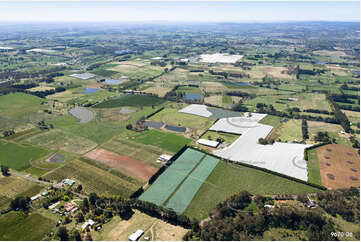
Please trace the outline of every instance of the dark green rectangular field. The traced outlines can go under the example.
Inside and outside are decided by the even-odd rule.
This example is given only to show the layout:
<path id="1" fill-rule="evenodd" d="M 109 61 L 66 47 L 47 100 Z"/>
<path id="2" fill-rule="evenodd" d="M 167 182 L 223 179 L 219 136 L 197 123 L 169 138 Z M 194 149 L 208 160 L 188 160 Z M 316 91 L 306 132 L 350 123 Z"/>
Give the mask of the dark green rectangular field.
<path id="1" fill-rule="evenodd" d="M 148 130 L 141 133 L 135 133 L 131 135 L 130 140 L 140 143 L 148 145 L 151 145 L 159 147 L 163 149 L 174 153 L 181 149 L 183 146 L 191 142 L 191 140 L 181 135 L 174 134 L 169 132 L 164 132 L 156 130 Z"/>
<path id="2" fill-rule="evenodd" d="M 47 150 L 33 146 L 29 145 L 17 145 L 13 143 L 7 143 L 0 140 L 0 164 L 16 170 L 22 170 L 30 165 L 30 160 L 34 161 L 40 158 L 45 156 L 48 152 Z"/>
<path id="3" fill-rule="evenodd" d="M 55 222 L 35 212 L 28 215 L 21 212 L 11 212 L 0 216 L 0 240 L 5 241 L 32 241 L 37 240 L 41 241 L 47 233 L 49 233 L 55 226 Z"/>
<path id="4" fill-rule="evenodd" d="M 157 97 L 144 95 L 137 95 L 127 94 L 116 98 L 108 100 L 94 106 L 94 108 L 111 108 L 125 106 L 149 106 L 163 104 L 161 103 L 165 102 L 164 100 Z"/>

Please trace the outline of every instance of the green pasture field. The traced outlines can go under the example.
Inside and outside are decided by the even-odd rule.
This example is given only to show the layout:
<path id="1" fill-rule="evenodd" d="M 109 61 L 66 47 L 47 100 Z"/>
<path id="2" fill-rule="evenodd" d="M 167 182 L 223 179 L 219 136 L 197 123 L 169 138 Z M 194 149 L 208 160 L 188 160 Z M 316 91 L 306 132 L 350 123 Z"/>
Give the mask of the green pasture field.
<path id="1" fill-rule="evenodd" d="M 191 149 L 185 150 L 178 159 L 160 175 L 157 179 L 139 198 L 141 200 L 150 202 L 154 203 L 158 205 L 163 205 L 172 194 L 175 190 L 182 182 L 192 170 L 201 160 L 205 155 L 204 153 Z"/>
<path id="2" fill-rule="evenodd" d="M 279 125 L 282 119 L 282 118 L 278 116 L 268 115 L 262 119 L 259 123 L 262 124 L 269 125 L 275 127 Z"/>
<path id="3" fill-rule="evenodd" d="M 41 103 L 44 101 L 42 99 L 33 95 L 22 93 L 11 93 L 4 95 L 0 96 L 0 116 L 2 116 L 13 119 L 22 119 L 28 117 L 26 116 L 38 112 L 44 107 Z"/>
<path id="4" fill-rule="evenodd" d="M 297 140 L 301 140 L 303 139 L 301 125 L 302 120 L 290 119 L 287 122 L 282 124 L 282 127 L 279 132 L 279 139 L 281 139 L 283 143 L 284 142 L 292 141 L 296 139 Z"/>
<path id="5" fill-rule="evenodd" d="M 75 179 L 78 184 L 82 184 L 83 190 L 87 193 L 95 192 L 99 195 L 109 196 L 114 195 L 120 195 L 126 197 L 128 197 L 139 188 L 142 184 L 138 181 L 132 178 L 124 176 L 121 177 L 115 174 L 108 172 L 106 168 L 102 169 L 102 165 L 98 166 L 91 165 L 92 162 L 86 162 L 78 160 L 73 160 L 65 165 L 50 172 L 43 177 L 52 181 L 60 181 L 65 178 L 70 178 Z"/>
<path id="6" fill-rule="evenodd" d="M 245 106 L 246 105 L 250 108 L 256 109 L 256 105 L 259 103 L 263 103 L 268 105 L 271 104 L 273 105 L 275 109 L 280 111 L 284 111 L 295 101 L 285 100 L 281 100 L 281 98 L 286 98 L 283 96 L 268 95 L 264 96 L 258 96 L 255 98 L 246 100 L 245 102 Z"/>
<path id="7" fill-rule="evenodd" d="M 70 161 L 73 160 L 79 156 L 75 154 L 66 152 L 61 150 L 57 150 L 56 152 L 49 153 L 48 155 L 42 158 L 32 162 L 31 166 L 22 171 L 25 173 L 28 173 L 36 177 L 39 177 L 52 170 L 64 165 L 65 164 Z M 47 161 L 49 157 L 54 154 L 55 153 L 62 155 L 65 159 L 64 161 L 60 163 L 55 163 Z"/>
<path id="8" fill-rule="evenodd" d="M 151 120 L 161 122 L 172 125 L 186 127 L 194 129 L 205 130 L 207 129 L 213 124 L 214 120 L 207 118 L 195 115 L 183 113 L 178 112 L 178 109 L 172 108 L 165 108 L 160 112 L 156 114 L 150 118 Z"/>
<path id="9" fill-rule="evenodd" d="M 147 145 L 151 145 L 159 147 L 162 149 L 172 152 L 176 152 L 182 148 L 185 145 L 191 142 L 191 140 L 181 135 L 176 134 L 169 132 L 164 132 L 152 129 L 151 130 L 147 130 L 140 133 L 135 132 L 129 135 L 129 140 Z"/>
<path id="10" fill-rule="evenodd" d="M 21 212 L 11 212 L 0 216 L 0 240 L 26 241 L 31 241 L 35 240 L 41 241 L 51 230 L 55 228 L 55 223 L 51 220 L 35 212 L 28 214 Z"/>
<path id="11" fill-rule="evenodd" d="M 140 62 L 136 61 L 132 62 L 130 61 L 126 61 L 128 62 L 123 62 L 115 63 L 113 64 L 117 64 L 116 66 L 108 68 L 105 70 L 112 71 L 119 73 L 111 75 L 116 78 L 116 77 L 121 76 L 127 76 L 132 79 L 137 79 L 142 80 L 150 78 L 155 77 L 163 73 L 164 69 L 165 68 L 157 66 L 153 66 L 148 62 Z"/>
<path id="12" fill-rule="evenodd" d="M 312 138 L 312 141 L 317 134 L 317 132 L 323 131 L 321 132 L 328 132 L 330 138 L 334 138 L 336 139 L 336 143 L 345 145 L 351 147 L 352 145 L 348 138 L 344 136 L 340 135 L 340 131 L 343 131 L 343 129 L 340 125 L 327 123 L 314 121 L 307 121 L 309 134 L 311 140 Z"/>
<path id="13" fill-rule="evenodd" d="M 222 103 L 225 105 L 229 105 L 233 103 L 232 98 L 231 96 L 223 95 L 222 98 Z"/>
<path id="14" fill-rule="evenodd" d="M 47 105 L 42 105 L 42 99 L 38 97 L 29 94 L 21 93 L 12 93 L 4 95 L 0 95 L 0 131 L 4 130 L 13 129 L 18 132 L 17 128 L 26 129 L 34 127 L 29 123 L 40 118 L 45 119 L 47 115 L 43 111 L 43 109 L 48 109 Z"/>
<path id="15" fill-rule="evenodd" d="M 299 107 L 301 110 L 306 109 L 315 109 L 331 111 L 331 109 L 330 105 L 326 99 L 326 95 L 325 94 L 317 93 L 307 93 L 303 94 L 298 97 L 299 101 L 298 102 L 294 102 L 294 105 L 289 105 L 292 107 Z"/>
<path id="16" fill-rule="evenodd" d="M 158 168 L 163 165 L 155 162 L 161 154 L 166 153 L 163 149 L 150 145 L 144 145 L 144 144 L 131 141 L 122 135 L 121 137 L 116 137 L 105 143 L 102 146 L 104 149 L 112 151 L 120 155 L 124 156 L 128 156 L 140 161 L 148 164 Z"/>
<path id="17" fill-rule="evenodd" d="M 202 98 L 203 94 L 202 91 L 197 87 L 182 86 L 178 88 L 176 92 L 179 93 L 183 93 L 183 92 L 187 94 L 191 93 L 194 94 L 199 94 Z"/>
<path id="18" fill-rule="evenodd" d="M 65 132 L 56 128 L 55 130 L 44 132 L 38 135 L 33 136 L 27 139 L 27 142 L 54 150 L 61 150 L 77 154 L 83 154 L 96 147 L 96 143 L 90 140 L 83 137 L 77 136 L 69 132 Z"/>
<path id="19" fill-rule="evenodd" d="M 108 91 L 103 89 L 101 89 L 97 92 L 92 93 L 90 94 L 86 94 L 85 92 L 85 88 L 80 88 L 82 89 L 77 89 L 80 91 L 72 91 L 71 94 L 65 94 L 55 98 L 55 99 L 66 102 L 66 103 L 71 104 L 86 104 L 90 103 L 92 104 L 97 102 L 101 102 L 109 98 L 111 98 L 117 95 L 117 93 Z"/>
<path id="20" fill-rule="evenodd" d="M 110 123 L 103 120 L 97 116 L 90 123 L 79 124 L 77 119 L 70 115 L 64 115 L 51 120 L 50 124 L 51 123 L 57 128 L 77 136 L 86 138 L 99 144 L 103 143 L 107 141 L 113 137 L 120 134 L 126 130 L 125 127 L 127 124 L 131 124 L 135 125 L 136 121 L 142 117 L 144 117 L 156 111 L 156 108 L 148 107 L 141 107 L 136 110 L 128 119 L 118 123 Z"/>
<path id="21" fill-rule="evenodd" d="M 114 98 L 103 102 L 94 106 L 94 108 L 111 108 L 125 106 L 149 106 L 162 104 L 165 101 L 157 97 L 152 96 L 140 95 L 135 95 L 129 94 L 127 95 L 123 95 L 117 98 Z"/>
<path id="22" fill-rule="evenodd" d="M 207 217 L 212 212 L 216 205 L 233 195 L 242 190 L 246 190 L 253 194 L 267 195 L 288 194 L 298 194 L 306 192 L 315 192 L 319 190 L 304 184 L 293 181 L 271 174 L 251 168 L 228 163 L 221 161 L 200 188 L 185 212 L 187 216 L 201 220 Z"/>
<path id="23" fill-rule="evenodd" d="M 194 170 L 190 173 L 186 179 L 176 191 L 170 199 L 166 205 L 167 207 L 172 209 L 179 214 L 181 214 L 184 212 L 203 183 L 208 177 L 212 172 L 217 165 L 220 160 L 211 156 L 207 155 L 201 161 Z"/>
<path id="24" fill-rule="evenodd" d="M 217 140 L 217 138 L 223 138 L 226 143 L 230 143 L 230 144 L 234 142 L 234 141 L 240 137 L 241 136 L 233 134 L 221 132 L 211 131 L 207 130 L 201 138 L 204 139 Z"/>
<path id="25" fill-rule="evenodd" d="M 110 77 L 114 75 L 118 74 L 118 72 L 110 70 L 108 70 L 106 69 L 112 68 L 117 66 L 117 64 L 106 64 L 104 65 L 103 65 L 91 71 L 91 73 L 95 74 L 99 76 L 108 77 Z"/>
<path id="26" fill-rule="evenodd" d="M 308 153 L 308 159 L 307 163 L 308 171 L 308 182 L 316 184 L 322 185 L 318 159 L 317 156 L 317 149 L 312 149 L 307 151 Z"/>
<path id="27" fill-rule="evenodd" d="M 33 196 L 39 193 L 43 188 L 44 187 L 36 183 L 30 182 L 26 180 L 19 177 L 11 176 L 3 177 L 5 176 L 0 175 L 0 210 L 3 210 L 8 208 L 10 204 L 11 200 L 18 196 L 29 197 Z"/>
<path id="28" fill-rule="evenodd" d="M 13 143 L 5 142 L 0 140 L 0 164 L 16 170 L 21 170 L 29 166 L 30 159 L 34 161 L 46 155 L 48 152 L 47 150 L 31 145 L 18 145 Z"/>
<path id="29" fill-rule="evenodd" d="M 272 228 L 265 231 L 262 236 L 264 241 L 306 241 L 310 239 L 308 239 L 306 231 L 280 228 Z"/>
<path id="30" fill-rule="evenodd" d="M 74 87 L 78 87 L 91 84 L 95 84 L 96 82 L 96 77 L 94 78 L 89 79 L 85 80 L 72 77 L 65 75 L 63 76 L 59 76 L 54 78 L 54 82 L 48 85 L 55 87 L 60 85 L 68 89 L 72 89 Z"/>

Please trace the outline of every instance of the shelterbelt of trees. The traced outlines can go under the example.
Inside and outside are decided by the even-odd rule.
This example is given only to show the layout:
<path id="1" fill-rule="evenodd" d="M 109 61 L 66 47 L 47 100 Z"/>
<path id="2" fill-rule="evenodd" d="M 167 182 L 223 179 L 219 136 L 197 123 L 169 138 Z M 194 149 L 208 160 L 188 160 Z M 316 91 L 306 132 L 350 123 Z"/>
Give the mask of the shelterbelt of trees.
<path id="1" fill-rule="evenodd" d="M 288 206 L 282 207 L 264 208 L 265 204 L 273 206 L 274 202 L 272 198 L 263 197 L 259 195 L 253 196 L 246 191 L 242 191 L 238 194 L 231 197 L 218 205 L 209 218 L 202 226 L 193 226 L 191 231 L 186 234 L 184 240 L 194 240 L 209 241 L 216 240 L 220 241 L 229 240 L 262 240 L 264 231 L 274 228 L 280 228 L 293 230 L 302 232 L 305 240 L 337 240 L 337 237 L 332 236 L 332 232 L 337 231 L 337 227 L 332 220 L 326 216 L 326 212 L 335 218 L 338 214 L 347 221 L 352 222 L 359 221 L 360 216 L 359 199 L 359 188 L 351 188 L 347 189 L 319 192 L 315 194 L 318 200 L 319 207 L 312 209 L 307 208 L 307 206 L 296 207 Z M 306 194 L 302 194 L 296 197 L 298 201 L 304 204 L 308 202 L 309 198 Z M 252 201 L 259 210 L 255 213 L 253 209 L 245 210 Z"/>

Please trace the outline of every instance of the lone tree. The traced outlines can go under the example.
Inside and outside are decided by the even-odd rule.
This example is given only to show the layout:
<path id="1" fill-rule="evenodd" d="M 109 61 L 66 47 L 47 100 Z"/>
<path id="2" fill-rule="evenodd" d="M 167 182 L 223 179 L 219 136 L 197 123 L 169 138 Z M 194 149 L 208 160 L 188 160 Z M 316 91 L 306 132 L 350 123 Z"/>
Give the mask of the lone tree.
<path id="1" fill-rule="evenodd" d="M 9 176 L 10 175 L 9 170 L 10 169 L 6 166 L 1 165 L 1 172 L 3 176 Z"/>
<path id="2" fill-rule="evenodd" d="M 23 197 L 16 197 L 15 199 L 11 201 L 10 206 L 11 209 L 14 210 L 20 209 L 21 210 L 26 211 L 28 208 L 28 203 L 27 199 L 26 199 Z"/>
<path id="3" fill-rule="evenodd" d="M 65 241 L 69 240 L 68 232 L 66 228 L 67 227 L 62 226 L 60 227 L 59 228 L 57 234 L 57 235 L 60 239 L 61 241 Z"/>
<path id="4" fill-rule="evenodd" d="M 78 230 L 75 230 L 73 233 L 73 240 L 77 241 L 81 241 L 81 239 L 82 241 L 81 236 Z"/>

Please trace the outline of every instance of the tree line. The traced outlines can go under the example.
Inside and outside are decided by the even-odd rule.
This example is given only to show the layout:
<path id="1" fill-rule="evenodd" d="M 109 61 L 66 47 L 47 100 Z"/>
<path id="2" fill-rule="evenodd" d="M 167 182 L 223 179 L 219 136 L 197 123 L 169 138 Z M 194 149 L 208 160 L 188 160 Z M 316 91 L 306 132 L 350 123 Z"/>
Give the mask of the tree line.
<path id="1" fill-rule="evenodd" d="M 337 240 L 337 238 L 331 236 L 331 232 L 335 231 L 336 228 L 333 222 L 323 214 L 313 210 L 303 209 L 297 209 L 293 207 L 278 207 L 270 209 L 265 208 L 264 205 L 266 203 L 272 206 L 273 202 L 259 195 L 253 196 L 246 191 L 243 191 L 229 198 L 225 201 L 218 204 L 207 221 L 201 226 L 196 226 L 184 236 L 184 240 L 208 241 L 211 240 L 222 241 L 226 240 L 230 241 L 237 240 L 262 240 L 264 232 L 272 228 L 279 228 L 303 231 L 308 240 Z M 253 209 L 247 209 L 252 200 L 257 208 L 256 214 Z"/>

